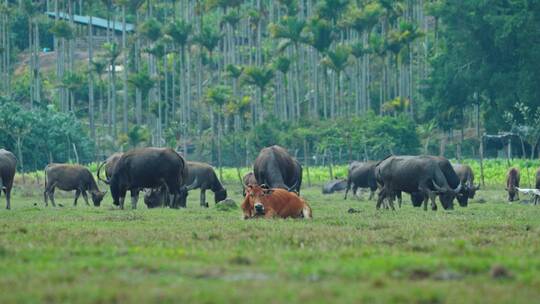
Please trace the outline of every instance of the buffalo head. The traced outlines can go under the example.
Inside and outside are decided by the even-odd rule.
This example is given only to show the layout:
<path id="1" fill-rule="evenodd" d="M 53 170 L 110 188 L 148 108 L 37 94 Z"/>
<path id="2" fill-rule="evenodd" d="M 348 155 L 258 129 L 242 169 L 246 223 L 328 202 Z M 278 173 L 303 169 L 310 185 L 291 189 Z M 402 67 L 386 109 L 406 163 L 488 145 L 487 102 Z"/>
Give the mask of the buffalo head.
<path id="1" fill-rule="evenodd" d="M 99 207 L 103 199 L 107 192 L 105 191 L 106 192 L 97 191 L 93 191 L 95 192 L 91 192 L 91 196 L 94 206 Z"/>
<path id="2" fill-rule="evenodd" d="M 216 191 L 214 195 L 215 195 L 215 202 L 216 204 L 226 199 L 227 197 L 227 193 L 226 189 L 223 189 Z"/>

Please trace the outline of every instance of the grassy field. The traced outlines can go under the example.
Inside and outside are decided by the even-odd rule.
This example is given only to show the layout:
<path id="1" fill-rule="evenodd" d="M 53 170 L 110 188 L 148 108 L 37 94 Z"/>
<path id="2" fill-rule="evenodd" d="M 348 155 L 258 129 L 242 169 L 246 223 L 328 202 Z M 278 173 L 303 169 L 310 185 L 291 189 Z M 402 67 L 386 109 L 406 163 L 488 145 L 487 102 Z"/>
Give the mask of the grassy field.
<path id="1" fill-rule="evenodd" d="M 530 303 L 540 298 L 540 207 L 516 203 L 510 205 L 504 202 L 504 192 L 495 189 L 481 191 L 468 208 L 458 208 L 452 212 L 414 209 L 408 201 L 403 208 L 394 212 L 374 210 L 374 202 L 353 200 L 343 201 L 341 193 L 323 197 L 318 186 L 302 191 L 314 210 L 313 221 L 291 220 L 242 220 L 239 209 L 224 211 L 217 208 L 201 209 L 198 204 L 198 191 L 192 192 L 186 210 L 157 209 L 121 210 L 114 209 L 108 195 L 102 207 L 71 206 L 72 196 L 63 195 L 58 198 L 66 207 L 53 209 L 44 207 L 38 189 L 23 191 L 17 188 L 11 211 L 0 209 L 0 303 L 72 302 L 83 303 L 126 302 L 145 302 L 260 303 L 334 302 L 471 303 Z M 239 186 L 230 184 L 229 189 L 235 202 L 240 203 Z"/>

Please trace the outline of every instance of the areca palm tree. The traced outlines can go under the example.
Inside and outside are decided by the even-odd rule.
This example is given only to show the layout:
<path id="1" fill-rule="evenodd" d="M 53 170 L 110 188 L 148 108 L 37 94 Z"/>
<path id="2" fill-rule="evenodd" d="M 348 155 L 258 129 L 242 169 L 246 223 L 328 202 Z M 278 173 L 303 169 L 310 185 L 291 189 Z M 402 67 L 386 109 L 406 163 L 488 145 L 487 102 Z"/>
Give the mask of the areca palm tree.
<path id="1" fill-rule="evenodd" d="M 49 31 L 59 40 L 60 47 L 56 50 L 57 58 L 57 78 L 59 82 L 63 79 L 65 71 L 66 56 L 66 41 L 73 39 L 74 35 L 74 30 L 68 22 L 63 21 L 59 20 L 61 21 L 56 21 Z M 69 107 L 67 99 L 67 93 L 64 87 L 59 86 L 59 91 L 58 93 L 62 110 L 67 111 Z"/>
<path id="2" fill-rule="evenodd" d="M 103 89 L 104 83 L 102 77 L 102 75 L 106 72 L 107 68 L 107 62 L 104 60 L 98 60 L 96 61 L 92 60 L 91 63 L 91 73 L 95 73 L 96 74 L 98 78 L 99 98 L 99 103 L 98 107 L 99 111 L 101 125 L 103 128 L 104 122 L 103 98 Z"/>
<path id="3" fill-rule="evenodd" d="M 106 57 L 108 62 L 109 70 L 111 74 L 111 81 L 110 85 L 111 97 L 111 101 L 108 105 L 109 121 L 109 134 L 112 134 L 113 138 L 116 139 L 117 132 L 116 109 L 116 64 L 117 60 L 121 53 L 119 46 L 115 43 L 107 43 L 103 46 L 106 52 Z"/>
<path id="4" fill-rule="evenodd" d="M 283 93 L 280 97 L 282 107 L 280 111 L 283 115 L 283 119 L 286 120 L 287 118 L 287 105 L 286 101 L 288 96 L 287 91 L 287 85 L 288 83 L 287 74 L 290 70 L 291 62 L 289 58 L 281 56 L 275 60 L 274 65 L 275 69 L 280 72 L 283 80 L 283 84 L 282 85 L 283 89 Z M 280 94 L 276 91 L 276 103 L 278 102 L 277 99 Z"/>
<path id="5" fill-rule="evenodd" d="M 205 25 L 202 29 L 200 34 L 195 37 L 195 41 L 205 48 L 209 54 L 209 59 L 211 63 L 212 60 L 212 55 L 214 51 L 218 45 L 222 35 L 210 25 Z"/>
<path id="6" fill-rule="evenodd" d="M 223 112 L 223 108 L 231 99 L 231 94 L 230 87 L 226 86 L 219 85 L 209 89 L 206 95 L 205 100 L 212 108 L 218 118 L 217 127 L 218 125 L 217 140 L 217 158 L 220 177 L 221 181 L 223 179 L 222 170 L 222 151 L 221 147 L 222 125 L 221 121 Z M 214 129 L 212 129 L 213 136 L 215 136 Z"/>
<path id="7" fill-rule="evenodd" d="M 31 55 L 30 60 L 30 74 L 31 78 L 30 93 L 30 107 L 33 107 L 34 100 L 39 103 L 41 102 L 41 86 L 40 75 L 39 52 L 39 21 L 38 17 L 40 12 L 41 6 L 44 4 L 40 1 L 37 2 L 33 1 L 27 0 L 22 3 L 23 9 L 28 18 L 28 34 L 29 40 L 28 42 Z"/>
<path id="8" fill-rule="evenodd" d="M 323 64 L 331 69 L 336 73 L 337 93 L 337 103 L 336 107 L 339 109 L 340 105 L 342 111 L 346 111 L 345 107 L 342 103 L 341 88 L 341 75 L 347 66 L 349 58 L 351 54 L 351 47 L 347 45 L 341 44 L 336 46 L 335 50 L 329 50 L 326 56 L 323 60 Z M 334 109 L 332 114 L 335 115 L 336 114 Z"/>
<path id="9" fill-rule="evenodd" d="M 307 42 L 307 44 L 314 48 L 317 52 L 321 61 L 325 54 L 332 44 L 335 36 L 334 32 L 334 28 L 332 24 L 326 20 L 318 18 L 315 18 L 310 20 L 306 27 L 304 31 L 305 39 Z M 324 78 L 324 84 L 323 86 L 324 90 L 322 94 L 323 96 L 323 114 L 325 118 L 328 116 L 327 88 L 328 80 L 328 76 L 326 68 L 327 66 L 323 65 L 321 66 Z M 318 83 L 318 73 L 316 82 Z"/>
<path id="10" fill-rule="evenodd" d="M 180 47 L 180 75 L 179 79 L 180 91 L 180 104 L 184 106 L 183 115 L 185 124 L 189 124 L 190 102 L 188 94 L 187 96 L 187 91 L 189 84 L 185 80 L 185 68 L 186 62 L 185 58 L 186 52 L 186 48 L 193 31 L 192 25 L 183 19 L 177 19 L 170 22 L 165 29 L 165 33 L 171 37 L 175 45 Z M 173 82 L 173 116 L 176 112 L 176 101 L 174 97 L 175 91 Z M 173 71 L 173 80 L 175 75 Z"/>
<path id="11" fill-rule="evenodd" d="M 306 21 L 294 16 L 285 16 L 277 23 L 270 25 L 269 30 L 272 37 L 276 39 L 280 39 L 277 50 L 282 51 L 291 46 L 293 46 L 294 52 L 294 58 L 295 86 L 295 98 L 294 103 L 296 107 L 291 107 L 292 110 L 296 110 L 296 117 L 300 117 L 300 101 L 302 94 L 300 80 L 301 82 L 299 59 L 299 48 L 300 44 L 306 42 L 303 32 L 306 26 Z"/>
<path id="12" fill-rule="evenodd" d="M 241 81 L 242 84 L 251 85 L 257 87 L 259 90 L 259 103 L 261 107 L 260 114 L 260 118 L 264 120 L 264 113 L 265 115 L 264 106 L 264 94 L 267 87 L 271 82 L 274 77 L 274 69 L 270 66 L 264 66 L 260 67 L 256 66 L 249 66 L 244 69 Z"/>

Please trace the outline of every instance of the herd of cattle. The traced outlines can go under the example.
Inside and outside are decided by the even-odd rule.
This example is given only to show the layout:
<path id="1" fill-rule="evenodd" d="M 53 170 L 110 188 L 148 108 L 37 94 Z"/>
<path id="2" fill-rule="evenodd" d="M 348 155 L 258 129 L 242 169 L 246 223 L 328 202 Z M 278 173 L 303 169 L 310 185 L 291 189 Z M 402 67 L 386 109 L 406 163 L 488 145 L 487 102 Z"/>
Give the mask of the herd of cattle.
<path id="1" fill-rule="evenodd" d="M 401 208 L 402 192 L 409 193 L 413 206 L 426 208 L 430 200 L 433 211 L 437 209 L 436 196 L 444 209 L 453 209 L 455 198 L 462 207 L 468 206 L 468 200 L 474 197 L 479 185 L 474 185 L 474 175 L 470 166 L 450 163 L 446 158 L 431 156 L 390 156 L 378 162 L 352 162 L 349 166 L 347 179 L 331 181 L 323 187 L 323 193 L 345 190 L 345 200 L 350 190 L 356 196 L 359 188 L 370 189 L 370 201 L 378 189 L 377 209 L 382 207 L 394 209 L 394 199 Z M 207 208 L 205 190 L 213 191 L 216 204 L 227 199 L 227 192 L 210 165 L 198 162 L 189 162 L 172 149 L 149 147 L 111 155 L 98 167 L 97 178 L 109 186 L 114 205 L 123 210 L 126 193 L 130 191 L 132 208 L 136 209 L 140 191 L 145 191 L 144 201 L 148 208 L 165 207 L 175 208 L 186 207 L 188 191 L 200 188 L 200 205 Z M 282 147 L 272 146 L 261 150 L 253 165 L 253 170 L 242 178 L 244 201 L 241 206 L 244 218 L 275 217 L 312 218 L 311 208 L 300 195 L 302 180 L 302 165 Z M 51 164 L 45 167 L 45 181 L 44 202 L 47 207 L 49 199 L 55 207 L 54 193 L 56 188 L 66 191 L 75 191 L 74 206 L 81 195 L 88 206 L 88 191 L 95 207 L 100 205 L 106 193 L 100 190 L 94 176 L 86 167 L 70 164 Z M 7 150 L 0 149 L 0 186 L 6 197 L 7 209 L 10 209 L 10 199 L 17 162 L 15 156 Z M 506 186 L 509 201 L 519 200 L 518 194 L 520 177 L 518 169 L 512 167 L 507 173 Z M 540 189 L 540 169 L 537 173 L 536 189 Z"/>

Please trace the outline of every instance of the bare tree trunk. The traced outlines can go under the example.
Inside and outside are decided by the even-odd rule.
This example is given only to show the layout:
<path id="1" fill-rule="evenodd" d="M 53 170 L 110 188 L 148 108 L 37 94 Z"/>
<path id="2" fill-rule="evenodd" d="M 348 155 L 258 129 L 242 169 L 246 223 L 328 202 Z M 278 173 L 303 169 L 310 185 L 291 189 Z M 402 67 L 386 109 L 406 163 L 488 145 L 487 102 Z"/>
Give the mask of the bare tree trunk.
<path id="1" fill-rule="evenodd" d="M 122 44 L 123 66 L 123 120 L 122 129 L 124 134 L 127 134 L 128 130 L 128 58 L 127 60 L 128 55 L 128 51 L 126 45 L 126 6 L 122 4 Z"/>
<path id="2" fill-rule="evenodd" d="M 93 21 L 92 13 L 90 12 L 89 22 L 88 27 L 88 69 L 88 77 L 89 103 L 88 107 L 89 107 L 88 111 L 89 115 L 89 124 L 91 135 L 91 137 L 94 141 L 96 138 L 95 126 L 94 119 L 94 81 L 92 69 L 93 55 L 93 33 L 91 25 Z"/>

